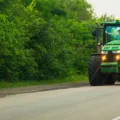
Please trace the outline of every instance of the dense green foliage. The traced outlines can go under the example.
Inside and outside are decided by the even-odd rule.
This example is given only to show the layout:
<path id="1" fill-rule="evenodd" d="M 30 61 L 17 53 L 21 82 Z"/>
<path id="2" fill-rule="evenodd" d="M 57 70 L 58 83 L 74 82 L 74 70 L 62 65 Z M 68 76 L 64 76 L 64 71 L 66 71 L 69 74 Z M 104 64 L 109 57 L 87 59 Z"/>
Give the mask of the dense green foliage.
<path id="1" fill-rule="evenodd" d="M 91 52 L 95 51 L 95 42 L 91 34 L 93 29 L 95 25 L 95 19 L 93 11 L 91 5 L 86 2 L 86 0 L 0 0 L 0 79 L 8 81 L 35 79 L 37 80 L 53 78 L 60 77 L 64 77 L 76 74 L 82 74 L 87 72 L 87 63 Z"/>

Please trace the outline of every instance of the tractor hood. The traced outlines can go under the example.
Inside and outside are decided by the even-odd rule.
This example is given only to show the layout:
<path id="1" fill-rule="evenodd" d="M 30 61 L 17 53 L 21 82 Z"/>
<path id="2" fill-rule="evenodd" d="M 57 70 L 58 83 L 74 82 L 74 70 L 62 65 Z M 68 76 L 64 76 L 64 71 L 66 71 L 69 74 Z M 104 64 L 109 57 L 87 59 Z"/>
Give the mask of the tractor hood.
<path id="1" fill-rule="evenodd" d="M 115 41 L 108 42 L 106 45 L 120 45 L 120 40 L 113 40 Z"/>
<path id="2" fill-rule="evenodd" d="M 120 40 L 116 40 L 109 42 L 105 45 L 103 46 L 102 51 L 116 51 L 120 50 Z"/>

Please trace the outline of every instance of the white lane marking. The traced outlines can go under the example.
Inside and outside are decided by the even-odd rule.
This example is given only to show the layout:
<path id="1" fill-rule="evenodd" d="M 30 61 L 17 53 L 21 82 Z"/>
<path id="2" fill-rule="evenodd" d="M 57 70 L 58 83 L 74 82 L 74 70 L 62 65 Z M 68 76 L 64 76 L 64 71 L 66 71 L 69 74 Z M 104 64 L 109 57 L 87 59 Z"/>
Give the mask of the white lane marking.
<path id="1" fill-rule="evenodd" d="M 113 119 L 114 120 L 120 120 L 120 116 Z"/>

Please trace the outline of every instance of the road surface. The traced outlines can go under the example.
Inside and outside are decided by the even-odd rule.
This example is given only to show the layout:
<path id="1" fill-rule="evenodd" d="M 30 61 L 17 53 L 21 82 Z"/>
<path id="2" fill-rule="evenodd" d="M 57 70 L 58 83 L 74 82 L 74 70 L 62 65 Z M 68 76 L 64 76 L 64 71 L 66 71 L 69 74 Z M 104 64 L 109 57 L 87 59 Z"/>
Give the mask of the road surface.
<path id="1" fill-rule="evenodd" d="M 73 88 L 57 90 L 46 91 L 42 92 L 30 93 L 14 95 L 7 96 L 3 98 L 0 98 L 0 120 L 112 120 L 115 118 L 120 116 L 120 85 L 116 85 L 114 86 L 110 86 L 94 87 L 86 86 L 88 87 Z"/>

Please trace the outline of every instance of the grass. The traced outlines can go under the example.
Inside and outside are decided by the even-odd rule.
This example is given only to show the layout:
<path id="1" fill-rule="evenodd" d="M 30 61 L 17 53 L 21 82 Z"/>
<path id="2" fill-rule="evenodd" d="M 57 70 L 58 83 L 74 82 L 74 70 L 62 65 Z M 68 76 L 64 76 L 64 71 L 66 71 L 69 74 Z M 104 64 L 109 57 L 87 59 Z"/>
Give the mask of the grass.
<path id="1" fill-rule="evenodd" d="M 7 88 L 23 87 L 28 86 L 43 85 L 53 85 L 57 84 L 72 83 L 78 83 L 88 81 L 88 79 L 87 75 L 77 75 L 69 77 L 66 78 L 62 78 L 49 80 L 44 80 L 36 81 L 32 80 L 28 81 L 30 80 L 25 81 L 21 81 L 11 82 L 3 82 L 5 81 L 0 82 L 0 89 Z"/>

